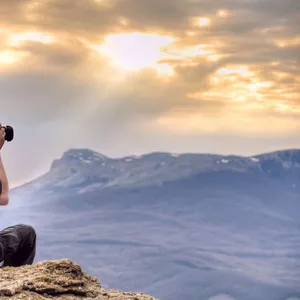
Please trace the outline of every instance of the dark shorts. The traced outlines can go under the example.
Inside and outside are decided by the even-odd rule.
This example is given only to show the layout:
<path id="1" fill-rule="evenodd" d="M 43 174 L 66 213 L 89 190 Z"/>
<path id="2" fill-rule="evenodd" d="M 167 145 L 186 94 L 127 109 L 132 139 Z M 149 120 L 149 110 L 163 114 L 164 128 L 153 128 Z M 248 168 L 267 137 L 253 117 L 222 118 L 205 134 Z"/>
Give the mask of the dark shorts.
<path id="1" fill-rule="evenodd" d="M 36 249 L 36 233 L 33 227 L 29 225 L 21 224 L 8 227 L 0 231 L 0 261 L 4 261 L 2 266 L 11 266 L 16 267 L 33 263 L 35 257 Z"/>

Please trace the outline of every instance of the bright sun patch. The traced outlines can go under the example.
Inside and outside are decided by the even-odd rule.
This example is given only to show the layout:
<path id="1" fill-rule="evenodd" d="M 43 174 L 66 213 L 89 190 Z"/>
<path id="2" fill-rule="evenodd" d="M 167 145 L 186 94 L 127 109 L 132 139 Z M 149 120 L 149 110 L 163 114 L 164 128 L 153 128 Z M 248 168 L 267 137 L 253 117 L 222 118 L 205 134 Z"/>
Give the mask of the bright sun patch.
<path id="1" fill-rule="evenodd" d="M 163 36 L 155 34 L 131 33 L 122 34 L 108 35 L 101 46 L 92 47 L 101 53 L 109 57 L 114 65 L 128 71 L 134 71 L 146 68 L 153 68 L 162 73 L 167 74 L 172 74 L 171 66 L 165 64 L 160 66 L 159 63 L 162 59 L 166 58 L 166 54 L 164 52 L 164 48 L 173 42 L 173 38 L 167 36 Z"/>

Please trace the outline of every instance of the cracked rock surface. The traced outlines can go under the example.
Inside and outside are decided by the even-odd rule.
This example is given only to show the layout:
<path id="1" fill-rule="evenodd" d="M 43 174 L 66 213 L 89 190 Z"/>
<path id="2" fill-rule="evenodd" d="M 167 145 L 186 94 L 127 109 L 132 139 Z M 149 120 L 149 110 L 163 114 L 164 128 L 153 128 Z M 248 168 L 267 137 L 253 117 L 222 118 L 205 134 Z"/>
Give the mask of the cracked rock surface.
<path id="1" fill-rule="evenodd" d="M 102 288 L 96 277 L 90 276 L 82 270 L 80 266 L 74 263 L 69 259 L 59 259 L 61 260 L 44 261 L 31 265 L 22 266 L 17 268 L 11 267 L 0 268 L 0 299 L 10 299 L 14 300 L 21 299 L 36 300 L 53 299 L 76 300 L 74 299 L 117 300 L 158 300 L 153 297 L 147 295 L 143 293 L 132 293 L 106 289 Z"/>

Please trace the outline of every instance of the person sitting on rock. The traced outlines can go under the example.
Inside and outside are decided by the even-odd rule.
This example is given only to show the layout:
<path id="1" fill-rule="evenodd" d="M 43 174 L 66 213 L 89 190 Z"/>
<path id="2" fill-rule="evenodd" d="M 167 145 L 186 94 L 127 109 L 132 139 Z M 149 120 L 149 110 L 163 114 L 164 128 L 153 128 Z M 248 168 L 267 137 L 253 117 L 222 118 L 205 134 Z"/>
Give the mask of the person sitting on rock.
<path id="1" fill-rule="evenodd" d="M 23 224 L 18 224 L 13 226 L 8 227 L 0 231 L 0 266 L 5 267 L 5 266 L 18 267 L 24 265 L 32 264 L 34 260 L 36 252 L 36 233 L 33 227 L 29 225 Z M 9 201 L 9 187 L 7 178 L 5 170 L 2 162 L 1 153 L 0 154 L 0 205 L 8 205 Z M 5 143 L 5 130 L 0 122 L 0 151 Z"/>

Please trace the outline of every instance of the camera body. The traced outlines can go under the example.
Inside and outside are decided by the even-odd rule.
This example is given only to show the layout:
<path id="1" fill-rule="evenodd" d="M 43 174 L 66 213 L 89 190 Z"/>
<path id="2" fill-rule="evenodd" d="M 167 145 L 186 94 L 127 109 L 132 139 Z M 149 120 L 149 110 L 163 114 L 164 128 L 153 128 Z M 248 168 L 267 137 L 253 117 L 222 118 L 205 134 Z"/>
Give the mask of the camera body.
<path id="1" fill-rule="evenodd" d="M 5 140 L 9 142 L 11 142 L 13 140 L 14 136 L 14 131 L 12 127 L 8 125 L 7 126 L 3 126 L 1 127 L 5 129 Z"/>

